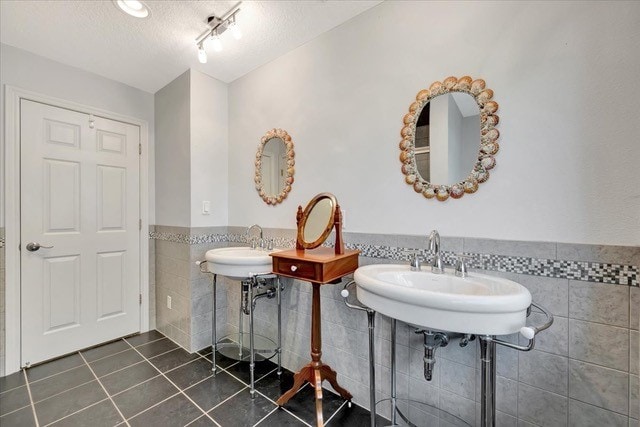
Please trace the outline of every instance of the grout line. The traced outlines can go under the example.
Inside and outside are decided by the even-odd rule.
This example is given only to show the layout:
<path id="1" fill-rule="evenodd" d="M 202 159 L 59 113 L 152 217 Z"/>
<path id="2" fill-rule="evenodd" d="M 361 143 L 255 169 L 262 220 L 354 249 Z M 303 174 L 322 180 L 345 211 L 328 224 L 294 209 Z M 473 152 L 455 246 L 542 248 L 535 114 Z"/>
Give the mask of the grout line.
<path id="1" fill-rule="evenodd" d="M 252 425 L 254 426 L 252 427 L 258 427 L 261 422 L 263 421 L 272 414 L 280 408 L 276 407 L 270 411 L 256 423 Z"/>
<path id="2" fill-rule="evenodd" d="M 237 380 L 241 382 L 243 384 L 248 387 L 250 387 L 250 384 L 249 384 L 238 377 L 229 371 L 226 371 L 226 373 L 227 373 Z M 259 377 L 255 382 L 256 383 L 268 375 L 277 370 L 277 367 L 267 373 Z M 234 366 L 238 363 L 235 364 L 231 366 Z"/>
<path id="3" fill-rule="evenodd" d="M 176 347 L 176 348 L 165 351 L 161 353 L 156 354 L 150 357 L 146 356 L 141 353 L 140 354 L 144 357 L 150 359 L 164 355 L 173 351 L 180 350 L 184 350 L 184 348 L 180 347 Z M 137 350 L 137 347 L 133 347 L 134 350 Z"/>
<path id="4" fill-rule="evenodd" d="M 166 371 L 165 374 L 175 371 L 188 365 L 196 362 L 200 360 L 200 357 L 199 357 L 182 364 L 181 364 Z M 211 369 L 211 375 L 203 379 L 203 380 L 215 375 L 215 374 Z M 148 362 L 151 363 L 153 366 L 153 362 Z M 212 362 L 210 361 L 206 360 L 210 363 Z M 192 386 L 187 387 L 188 388 Z"/>
<path id="5" fill-rule="evenodd" d="M 94 376 L 98 383 L 105 393 L 115 408 L 126 424 L 128 426 L 130 425 L 129 424 L 124 416 L 113 400 L 111 396 L 106 389 L 92 368 L 81 353 L 79 353 L 81 357 Z"/>
<path id="6" fill-rule="evenodd" d="M 194 423 L 202 418 L 208 418 L 210 419 L 210 417 L 209 417 L 205 414 L 206 415 L 201 415 L 201 416 L 195 419 L 184 426 L 185 427 L 192 426 Z M 218 426 L 220 425 L 216 423 L 217 427 Z M 214 422 L 215 424 L 215 421 Z"/>
<path id="7" fill-rule="evenodd" d="M 145 362 L 143 359 L 142 361 L 140 361 L 113 371 L 101 376 L 100 378 L 104 378 L 113 375 L 111 374 L 115 374 L 124 370 L 135 366 L 141 364 Z"/>
<path id="8" fill-rule="evenodd" d="M 45 398 L 38 401 L 33 402 L 38 403 L 43 402 L 50 399 L 51 398 L 55 397 L 67 392 L 68 391 L 73 390 L 80 387 L 85 385 L 95 380 L 93 379 L 90 380 L 83 383 L 67 389 L 61 391 L 52 395 L 48 396 Z"/>
<path id="9" fill-rule="evenodd" d="M 152 377 L 140 382 L 133 385 L 123 390 L 117 392 L 113 394 L 113 397 L 118 396 L 123 393 L 135 387 L 150 381 L 160 376 L 161 375 L 157 375 L 153 377 Z"/>
<path id="10" fill-rule="evenodd" d="M 152 409 L 181 394 L 179 391 L 167 397 L 156 403 L 129 417 L 128 420 L 130 420 Z"/>
<path id="11" fill-rule="evenodd" d="M 213 374 L 191 385 L 184 390 L 186 390 L 190 389 L 203 382 L 222 373 L 225 373 L 232 377 L 235 380 L 239 382 L 246 388 L 247 386 L 244 382 L 239 379 L 228 372 L 225 371 L 221 369 L 214 374 Z"/>
<path id="12" fill-rule="evenodd" d="M 239 394 L 244 391 L 248 388 L 246 385 L 245 387 L 236 392 L 217 404 L 213 407 L 206 412 L 210 412 L 219 407 Z"/>
<path id="13" fill-rule="evenodd" d="M 311 427 L 309 423 L 308 423 L 292 412 L 283 406 L 278 406 L 276 402 L 261 392 L 257 390 L 256 391 L 256 392 L 269 401 L 277 406 L 275 409 L 281 409 L 283 410 L 297 419 L 306 425 L 310 427 Z M 296 394 L 296 395 L 306 387 L 310 384 L 307 382 L 300 388 Z"/>
<path id="14" fill-rule="evenodd" d="M 33 400 L 30 388 L 29 383 L 25 369 L 23 369 L 23 373 L 25 380 L 25 385 L 26 385 L 29 398 L 31 407 L 35 422 L 36 426 L 36 427 L 40 426 L 39 422 L 35 408 L 35 404 Z"/>
<path id="15" fill-rule="evenodd" d="M 157 370 L 160 374 L 163 377 L 173 385 L 179 392 L 181 394 L 202 412 L 206 416 L 210 419 L 217 425 L 219 426 L 219 424 L 209 416 L 207 412 L 205 411 L 194 401 L 179 387 L 169 378 L 154 365 L 150 363 L 149 359 L 129 343 L 128 343 L 134 350 L 148 362 L 149 362 L 153 368 Z"/>
<path id="16" fill-rule="evenodd" d="M 80 409 L 64 416 L 61 418 L 57 419 L 46 425 L 44 426 L 46 427 L 54 424 L 62 420 L 70 417 L 76 414 L 85 410 L 108 400 L 108 396 L 106 398 L 87 406 Z"/>
<path id="17" fill-rule="evenodd" d="M 4 417 L 11 414 L 24 409 L 30 406 L 30 403 L 27 404 L 27 405 L 20 407 L 9 412 L 5 413 L 1 415 L 0 416 L 0 420 Z M 1 426 L 1 422 L 0 424 Z"/>
<path id="18" fill-rule="evenodd" d="M 86 361 L 87 364 L 92 363 L 94 363 L 107 358 L 113 356 L 123 353 L 129 350 L 130 349 L 126 349 L 124 350 L 118 351 L 96 359 L 90 361 Z M 86 352 L 87 350 L 80 350 L 78 353 Z M 100 347 L 94 347 L 89 349 L 88 350 L 91 350 Z M 107 345 L 114 343 L 115 342 L 104 344 Z"/>
<path id="19" fill-rule="evenodd" d="M 73 370 L 84 366 L 85 365 L 81 364 L 68 369 L 67 369 L 45 377 L 32 381 L 33 384 L 53 377 Z M 44 365 L 43 363 L 43 365 L 38 365 L 34 367 L 42 366 Z M 64 357 L 72 356 L 73 354 L 71 355 L 66 356 Z M 47 363 L 51 363 L 49 362 L 45 362 L 45 365 Z M 74 354 L 79 354 L 79 352 L 75 353 Z M 56 360 L 54 358 L 54 360 L 52 362 Z M 31 369 L 33 368 L 29 368 L 27 369 Z"/>
<path id="20" fill-rule="evenodd" d="M 97 348 L 101 346 L 115 343 L 121 340 L 124 341 L 124 338 L 120 338 L 109 342 L 103 343 L 84 349 L 82 349 L 76 352 L 69 354 L 63 356 L 35 366 L 33 367 L 41 366 L 54 361 L 62 359 L 66 357 L 72 356 L 77 353 L 79 356 L 82 351 L 88 351 Z M 35 383 L 78 368 L 85 365 L 81 364 L 80 365 L 72 367 L 48 376 L 32 381 L 32 383 Z M 127 349 L 93 360 L 90 362 L 82 361 L 85 363 L 92 363 L 123 352 L 129 350 Z"/>
<path id="21" fill-rule="evenodd" d="M 329 424 L 331 421 L 335 416 L 348 402 L 349 401 L 344 401 L 340 406 L 329 418 L 325 423 L 325 424 Z M 353 403 L 352 404 L 353 406 Z"/>
<path id="22" fill-rule="evenodd" d="M 598 325 L 606 326 L 614 328 L 618 328 L 623 329 L 632 330 L 628 325 L 627 323 L 627 326 L 621 326 L 609 323 L 606 323 L 589 320 L 582 319 L 568 316 L 555 316 L 554 314 L 554 317 L 561 317 L 565 318 L 569 321 L 570 320 L 572 320 L 585 323 L 590 323 Z"/>
<path id="23" fill-rule="evenodd" d="M 123 338 L 127 343 L 128 344 L 134 347 L 144 346 L 144 345 L 153 343 L 161 340 L 168 337 L 159 331 L 157 331 L 163 335 L 161 338 L 156 339 L 146 342 L 136 345 L 138 346 L 133 346 L 128 340 L 128 338 L 134 338 L 141 335 L 142 334 L 137 335 L 133 335 L 128 337 Z M 153 329 L 156 330 L 158 329 Z"/>
<path id="24" fill-rule="evenodd" d="M 581 403 L 586 405 L 593 406 L 599 409 L 610 412 L 614 414 L 619 415 L 626 417 L 630 419 L 636 419 L 632 417 L 631 417 L 627 414 L 619 412 L 615 410 L 603 407 L 592 403 L 586 402 L 577 398 L 573 397 L 567 397 L 567 402 L 568 404 L 570 400 L 574 400 Z"/>

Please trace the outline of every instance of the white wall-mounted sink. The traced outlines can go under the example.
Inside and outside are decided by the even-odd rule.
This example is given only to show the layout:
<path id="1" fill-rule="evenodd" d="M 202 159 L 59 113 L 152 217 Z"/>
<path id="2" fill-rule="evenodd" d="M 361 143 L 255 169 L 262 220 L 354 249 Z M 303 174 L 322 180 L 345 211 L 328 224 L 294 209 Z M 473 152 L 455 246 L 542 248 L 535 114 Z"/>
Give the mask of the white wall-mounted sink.
<path id="1" fill-rule="evenodd" d="M 359 267 L 355 272 L 354 277 L 357 288 L 357 297 L 360 302 L 384 315 L 424 328 L 482 335 L 504 335 L 518 332 L 525 326 L 526 312 L 532 301 L 530 292 L 520 284 L 509 280 L 481 274 L 470 273 L 464 278 L 458 277 L 448 271 L 443 274 L 433 274 L 424 266 L 425 271 L 411 271 L 408 265 L 382 264 Z"/>
<path id="2" fill-rule="evenodd" d="M 268 255 L 276 251 L 272 250 L 269 251 L 257 248 L 253 249 L 249 247 L 227 247 L 214 249 L 207 251 L 205 257 L 207 264 L 208 270 L 212 273 L 228 277 L 237 280 L 243 280 L 258 274 L 266 274 L 272 272 L 272 258 Z"/>

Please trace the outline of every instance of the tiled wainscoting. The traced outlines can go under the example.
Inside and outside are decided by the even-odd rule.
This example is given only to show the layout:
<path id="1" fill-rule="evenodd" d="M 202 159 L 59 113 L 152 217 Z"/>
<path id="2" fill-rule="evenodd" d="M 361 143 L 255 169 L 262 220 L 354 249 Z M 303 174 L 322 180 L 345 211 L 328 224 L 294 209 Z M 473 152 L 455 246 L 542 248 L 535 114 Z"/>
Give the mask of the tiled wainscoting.
<path id="1" fill-rule="evenodd" d="M 4 376 L 5 372 L 5 337 L 6 333 L 5 316 L 5 231 L 4 227 L 0 227 L 0 376 Z"/>
<path id="2" fill-rule="evenodd" d="M 150 239 L 155 241 L 155 280 L 155 308 L 157 329 L 189 351 L 193 352 L 211 345 L 212 287 L 212 275 L 201 273 L 195 261 L 204 260 L 204 255 L 207 250 L 222 246 L 227 246 L 227 242 L 215 243 L 192 244 L 184 239 Z M 222 282 L 218 287 L 217 297 L 218 329 L 221 333 L 225 330 L 226 288 Z M 165 234 L 178 235 L 185 232 L 197 233 L 199 229 L 188 229 L 180 227 L 170 227 L 156 226 L 151 235 Z M 226 233 L 226 227 L 206 228 L 202 232 L 218 235 Z M 167 298 L 170 297 L 172 308 L 168 308 Z"/>
<path id="3" fill-rule="evenodd" d="M 474 270 L 515 280 L 526 286 L 532 293 L 534 300 L 552 311 L 555 316 L 554 325 L 538 337 L 535 350 L 525 353 L 498 346 L 497 421 L 499 426 L 533 425 L 548 426 L 639 426 L 638 373 L 640 290 L 638 283 L 640 248 L 565 244 L 549 242 L 522 242 L 442 237 L 445 262 L 453 262 L 457 253 L 472 254 Z M 204 259 L 204 251 L 215 247 L 245 245 L 244 227 L 194 229 L 157 226 L 151 236 L 155 239 L 157 315 L 157 328 L 186 348 L 195 351 L 210 345 L 211 303 L 211 277 L 199 272 L 193 261 Z M 472 425 L 479 424 L 480 375 L 476 342 L 462 349 L 455 341 L 438 351 L 434 379 L 430 382 L 424 381 L 422 338 L 411 326 L 399 323 L 397 349 L 398 393 L 401 398 L 426 403 L 451 413 Z M 368 355 L 366 314 L 346 308 L 340 295 L 341 285 L 322 286 L 323 360 L 336 369 L 340 383 L 353 393 L 356 403 L 368 408 Z M 296 370 L 309 361 L 311 289 L 308 283 L 283 278 L 283 366 Z M 346 246 L 362 250 L 360 264 L 405 262 L 411 253 L 419 251 L 428 259 L 427 237 L 345 233 Z M 376 386 L 379 400 L 390 396 L 390 324 L 387 317 L 376 315 Z M 238 331 L 239 283 L 231 280 L 218 280 L 218 334 Z M 261 300 L 256 307 L 256 333 L 276 337 L 276 306 L 274 300 Z M 423 412 L 424 406 L 404 403 L 400 405 L 415 423 L 427 426 L 443 413 L 436 410 Z M 293 247 L 296 230 L 264 229 L 264 237 L 273 238 L 277 247 Z M 166 295 L 172 296 L 174 310 L 166 310 Z M 388 405 L 379 405 L 378 411 L 388 417 Z M 518 340 L 519 336 L 508 336 L 508 340 Z"/>

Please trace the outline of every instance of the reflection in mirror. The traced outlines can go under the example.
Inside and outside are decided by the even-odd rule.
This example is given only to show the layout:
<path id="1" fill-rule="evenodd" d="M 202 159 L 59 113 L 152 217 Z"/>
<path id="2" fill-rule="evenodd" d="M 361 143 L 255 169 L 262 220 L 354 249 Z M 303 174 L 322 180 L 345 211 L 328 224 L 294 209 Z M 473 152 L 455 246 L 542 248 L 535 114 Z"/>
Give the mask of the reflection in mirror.
<path id="1" fill-rule="evenodd" d="M 319 239 L 319 238 L 326 229 L 328 224 L 332 225 L 333 223 L 334 208 L 333 201 L 329 198 L 323 198 L 316 203 L 311 210 L 308 215 L 303 232 L 303 239 L 308 242 L 313 242 Z"/>
<path id="2" fill-rule="evenodd" d="M 438 96 L 434 98 L 424 106 L 417 120 L 415 139 L 415 155 L 417 170 L 421 178 L 426 181 L 440 183 L 456 183 L 464 180 L 472 169 L 477 159 L 479 145 L 478 136 L 480 132 L 480 114 L 478 106 L 474 98 L 470 94 L 457 92 Z"/>
<path id="3" fill-rule="evenodd" d="M 412 186 L 415 192 L 420 193 L 427 199 L 435 198 L 441 202 L 451 197 L 457 199 L 477 191 L 479 185 L 489 179 L 489 172 L 496 164 L 494 155 L 499 151 L 499 130 L 495 127 L 499 124 L 498 103 L 493 100 L 493 91 L 485 87 L 485 82 L 481 79 L 473 80 L 468 76 L 458 78 L 451 76 L 441 82 L 437 81 L 431 84 L 429 88 L 419 91 L 415 100 L 410 104 L 408 113 L 403 117 L 402 140 L 399 145 L 402 168 L 406 183 Z"/>
<path id="4" fill-rule="evenodd" d="M 256 154 L 254 183 L 260 197 L 269 205 L 274 205 L 283 201 L 291 190 L 294 179 L 293 180 L 295 162 L 294 157 L 293 142 L 287 132 L 281 129 L 272 129 L 263 136 Z"/>
<path id="5" fill-rule="evenodd" d="M 267 141 L 264 147 L 261 158 L 261 172 L 263 180 L 263 187 L 265 194 L 271 197 L 276 196 L 284 190 L 285 184 L 286 156 L 285 153 L 286 147 L 284 141 L 280 138 L 275 137 Z"/>

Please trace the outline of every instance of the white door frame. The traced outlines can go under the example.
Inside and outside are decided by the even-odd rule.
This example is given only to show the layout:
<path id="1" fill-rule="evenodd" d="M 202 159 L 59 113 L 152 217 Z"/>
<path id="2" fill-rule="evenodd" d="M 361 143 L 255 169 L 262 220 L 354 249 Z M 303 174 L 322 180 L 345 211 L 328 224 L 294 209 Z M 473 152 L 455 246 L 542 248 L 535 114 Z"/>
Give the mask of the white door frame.
<path id="1" fill-rule="evenodd" d="M 148 243 L 149 211 L 149 164 L 148 121 L 96 108 L 89 106 L 44 95 L 5 84 L 5 154 L 4 158 L 5 176 L 5 323 L 6 330 L 5 335 L 5 375 L 21 370 L 21 302 L 20 298 L 21 286 L 21 270 L 19 245 L 20 239 L 20 100 L 25 99 L 96 116 L 140 126 L 140 141 L 142 152 L 140 159 L 140 216 L 142 223 L 142 231 L 140 235 L 140 291 L 142 298 L 140 309 L 140 332 L 149 330 L 149 258 Z"/>

